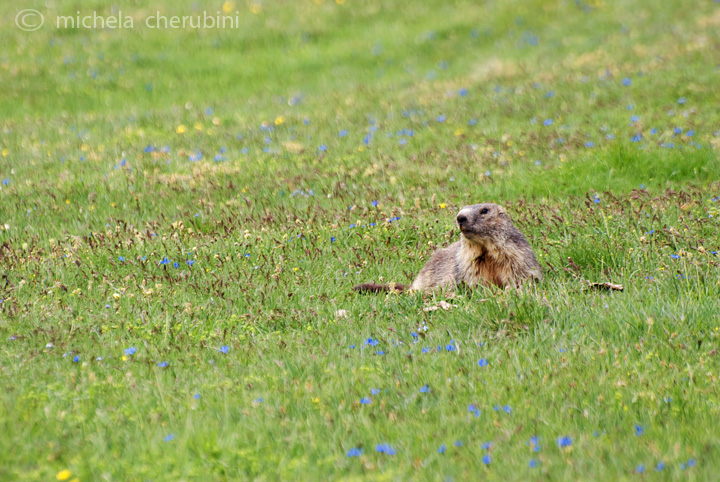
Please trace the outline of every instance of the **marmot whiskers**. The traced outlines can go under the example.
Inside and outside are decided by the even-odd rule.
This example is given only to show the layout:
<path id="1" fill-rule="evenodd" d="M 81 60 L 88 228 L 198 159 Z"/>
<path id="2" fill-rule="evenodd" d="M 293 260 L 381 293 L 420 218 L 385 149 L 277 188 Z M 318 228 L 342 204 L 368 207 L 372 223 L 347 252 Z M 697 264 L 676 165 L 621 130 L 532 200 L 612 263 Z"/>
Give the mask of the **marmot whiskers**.
<path id="1" fill-rule="evenodd" d="M 523 234 L 514 226 L 505 208 L 496 204 L 484 203 L 463 207 L 458 214 L 456 220 L 461 233 L 461 239 L 446 248 L 435 251 L 431 258 L 418 274 L 411 286 L 407 287 L 399 284 L 362 284 L 354 287 L 355 291 L 366 292 L 417 290 L 427 291 L 437 288 L 449 288 L 463 283 L 471 287 L 481 284 L 486 286 L 495 285 L 500 287 L 517 286 L 529 278 L 540 280 L 542 277 L 540 267 L 530 246 Z"/>

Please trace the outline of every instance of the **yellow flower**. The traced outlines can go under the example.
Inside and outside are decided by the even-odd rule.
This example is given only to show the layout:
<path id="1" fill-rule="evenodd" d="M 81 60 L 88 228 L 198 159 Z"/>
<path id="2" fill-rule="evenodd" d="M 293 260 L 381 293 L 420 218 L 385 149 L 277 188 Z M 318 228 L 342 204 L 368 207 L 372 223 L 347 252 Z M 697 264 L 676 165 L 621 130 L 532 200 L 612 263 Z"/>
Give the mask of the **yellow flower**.
<path id="1" fill-rule="evenodd" d="M 179 134 L 183 134 L 188 131 L 186 126 L 181 124 L 176 128 L 176 132 Z"/>
<path id="2" fill-rule="evenodd" d="M 445 209 L 446 208 L 446 204 L 444 203 L 442 203 L 438 206 L 442 209 Z"/>
<path id="3" fill-rule="evenodd" d="M 280 125 L 284 123 L 285 121 L 285 117 L 281 115 L 276 117 L 275 122 L 274 120 L 275 125 Z"/>
<path id="4" fill-rule="evenodd" d="M 68 204 L 70 204 L 70 200 L 68 199 L 66 199 L 65 203 Z"/>
<path id="5" fill-rule="evenodd" d="M 258 3 L 253 3 L 250 7 L 250 9 L 251 13 L 256 14 L 257 14 L 261 13 L 262 10 L 262 6 Z"/>
<path id="6" fill-rule="evenodd" d="M 345 0 L 335 0 L 338 5 L 343 5 L 345 2 Z"/>
<path id="7" fill-rule="evenodd" d="M 233 2 L 228 0 L 223 3 L 222 8 L 225 13 L 229 13 L 233 10 L 234 6 L 234 4 Z"/>
<path id="8" fill-rule="evenodd" d="M 194 129 L 198 131 L 202 131 L 203 129 L 203 125 L 199 122 L 198 122 L 194 124 Z"/>
<path id="9" fill-rule="evenodd" d="M 64 469 L 57 473 L 56 478 L 60 481 L 65 481 L 69 479 L 71 475 L 71 471 L 67 469 Z"/>
<path id="10" fill-rule="evenodd" d="M 9 153 L 8 148 L 7 150 L 6 148 L 2 150 L 2 155 L 3 157 L 7 157 Z"/>

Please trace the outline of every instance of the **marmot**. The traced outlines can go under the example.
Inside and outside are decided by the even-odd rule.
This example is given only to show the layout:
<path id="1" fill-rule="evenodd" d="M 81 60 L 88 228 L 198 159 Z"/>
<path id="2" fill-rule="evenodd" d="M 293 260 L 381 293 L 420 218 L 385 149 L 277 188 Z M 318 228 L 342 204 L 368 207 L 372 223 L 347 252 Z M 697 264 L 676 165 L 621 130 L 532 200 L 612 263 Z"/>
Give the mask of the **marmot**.
<path id="1" fill-rule="evenodd" d="M 410 287 L 392 283 L 387 285 L 375 284 L 361 284 L 354 287 L 355 291 L 364 292 L 419 290 L 426 291 L 438 288 L 446 288 L 463 283 L 471 287 L 481 284 L 486 286 L 495 285 L 500 287 L 517 286 L 529 277 L 538 280 L 542 279 L 540 267 L 530 246 L 523 234 L 514 226 L 505 208 L 495 204 L 483 203 L 464 207 L 458 214 L 456 220 L 461 233 L 461 239 L 446 248 L 435 251 L 431 258 L 418 274 Z"/>

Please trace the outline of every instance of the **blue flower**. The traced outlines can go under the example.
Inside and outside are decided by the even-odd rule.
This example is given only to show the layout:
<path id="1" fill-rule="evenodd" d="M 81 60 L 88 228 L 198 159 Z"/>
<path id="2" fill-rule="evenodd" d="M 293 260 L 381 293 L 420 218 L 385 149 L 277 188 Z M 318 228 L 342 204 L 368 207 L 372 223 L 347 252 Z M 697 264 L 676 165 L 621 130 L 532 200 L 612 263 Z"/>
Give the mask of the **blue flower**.
<path id="1" fill-rule="evenodd" d="M 626 86 L 630 86 L 632 82 L 630 78 L 626 77 L 622 79 L 622 85 Z"/>
<path id="2" fill-rule="evenodd" d="M 635 435 L 638 436 L 642 435 L 644 431 L 644 429 L 641 425 L 635 424 L 634 427 L 635 431 Z"/>
<path id="3" fill-rule="evenodd" d="M 336 240 L 336 238 L 334 237 L 332 237 L 330 238 L 331 242 L 335 242 Z"/>
<path id="4" fill-rule="evenodd" d="M 556 439 L 557 444 L 559 448 L 562 448 L 571 446 L 573 441 L 571 437 L 565 436 L 561 436 Z"/>
<path id="5" fill-rule="evenodd" d="M 694 130 L 691 129 L 687 131 L 686 134 L 688 137 L 692 137 L 694 134 L 695 133 Z"/>
<path id="6" fill-rule="evenodd" d="M 442 114 L 437 117 L 437 122 L 441 123 L 445 121 L 447 119 L 446 115 Z"/>
<path id="7" fill-rule="evenodd" d="M 461 97 L 463 97 L 467 96 L 468 92 L 469 91 L 465 88 L 461 88 L 458 92 Z"/>
<path id="8" fill-rule="evenodd" d="M 368 338 L 365 343 L 366 345 L 373 346 L 377 346 L 379 343 L 378 339 Z"/>
<path id="9" fill-rule="evenodd" d="M 382 391 L 379 389 L 374 388 L 370 390 L 372 395 L 376 395 L 380 393 Z"/>
<path id="10" fill-rule="evenodd" d="M 318 146 L 319 151 L 323 152 L 327 151 L 327 145 L 323 145 L 325 144 Z"/>
<path id="11" fill-rule="evenodd" d="M 469 120 L 468 124 L 469 126 L 473 126 L 477 124 L 478 120 L 474 118 L 473 118 Z"/>
<path id="12" fill-rule="evenodd" d="M 361 404 L 371 404 L 372 402 L 371 398 L 369 397 L 363 397 L 361 400 Z"/>
<path id="13" fill-rule="evenodd" d="M 663 461 L 659 461 L 656 465 L 655 470 L 658 471 L 658 472 L 663 470 L 666 466 L 664 462 Z"/>
<path id="14" fill-rule="evenodd" d="M 118 259 L 121 262 L 125 262 L 125 258 L 123 256 L 119 256 Z"/>
<path id="15" fill-rule="evenodd" d="M 489 454 L 485 454 L 482 458 L 482 462 L 486 465 L 489 465 L 491 462 L 491 457 Z"/>
<path id="16" fill-rule="evenodd" d="M 188 266 L 192 266 L 193 265 L 195 261 L 193 260 L 187 260 L 186 262 Z"/>
<path id="17" fill-rule="evenodd" d="M 174 434 L 170 433 L 172 434 L 169 434 L 164 437 L 164 441 L 166 442 L 170 442 L 171 441 L 175 438 Z"/>
<path id="18" fill-rule="evenodd" d="M 380 453 L 383 453 L 387 455 L 395 455 L 396 453 L 395 449 L 393 448 L 388 444 L 379 444 L 377 445 L 376 446 L 376 451 Z"/>
<path id="19" fill-rule="evenodd" d="M 180 266 L 178 262 L 174 262 L 173 265 L 175 268 L 179 268 L 179 266 Z"/>
<path id="20" fill-rule="evenodd" d="M 503 408 L 504 411 L 508 414 L 510 414 L 512 412 L 512 408 L 508 405 L 505 405 Z"/>
<path id="21" fill-rule="evenodd" d="M 438 453 L 443 454 L 446 452 L 447 448 L 445 444 L 443 444 L 437 449 Z"/>
<path id="22" fill-rule="evenodd" d="M 360 448 L 351 448 L 347 453 L 347 457 L 357 457 L 361 455 L 362 455 L 362 449 Z"/>
<path id="23" fill-rule="evenodd" d="M 193 398 L 197 400 L 201 398 L 201 394 L 199 393 L 197 393 L 193 395 Z"/>
<path id="24" fill-rule="evenodd" d="M 594 147 L 595 146 L 594 142 L 590 141 L 588 141 L 585 143 L 585 147 L 590 148 Z"/>
<path id="25" fill-rule="evenodd" d="M 657 134 L 658 130 L 657 128 L 652 128 L 650 131 L 651 134 L 653 135 Z"/>
<path id="26" fill-rule="evenodd" d="M 348 135 L 348 131 L 344 129 L 340 131 L 338 135 L 340 137 L 344 137 Z"/>
<path id="27" fill-rule="evenodd" d="M 430 390 L 429 386 L 427 384 L 420 388 L 420 393 L 428 393 Z"/>
<path id="28" fill-rule="evenodd" d="M 530 468 L 534 468 L 538 467 L 539 463 L 539 461 L 535 459 L 531 459 L 529 462 L 529 466 Z"/>
<path id="29" fill-rule="evenodd" d="M 676 254 L 673 254 L 669 256 L 674 259 L 678 259 L 680 256 Z"/>
<path id="30" fill-rule="evenodd" d="M 692 459 L 688 460 L 687 465 L 689 467 L 694 467 L 696 465 L 696 461 L 693 457 Z"/>
<path id="31" fill-rule="evenodd" d="M 170 263 L 170 261 L 167 257 L 163 257 L 162 262 L 161 260 L 160 264 L 165 265 Z"/>
<path id="32" fill-rule="evenodd" d="M 135 347 L 128 347 L 130 348 L 126 348 L 124 352 L 126 356 L 131 356 L 135 354 L 137 350 Z"/>
<path id="33" fill-rule="evenodd" d="M 645 470 L 645 468 L 644 464 L 639 464 L 636 469 L 636 473 L 642 474 Z"/>
<path id="34" fill-rule="evenodd" d="M 679 103 L 677 104 L 685 104 L 687 101 L 688 100 L 684 97 L 680 97 L 677 102 Z"/>
<path id="35" fill-rule="evenodd" d="M 449 351 L 455 351 L 456 349 L 455 345 L 451 344 L 449 344 L 446 346 L 446 350 Z"/>
<path id="36" fill-rule="evenodd" d="M 163 362 L 158 363 L 158 366 L 162 368 L 164 368 L 168 366 L 168 362 L 167 361 L 163 361 Z"/>
<path id="37" fill-rule="evenodd" d="M 428 347 L 425 347 L 422 349 L 422 353 L 428 353 L 432 351 L 432 348 Z"/>
<path id="38" fill-rule="evenodd" d="M 543 123 L 544 126 L 551 126 L 553 123 L 553 119 L 548 118 L 544 120 Z"/>
<path id="39" fill-rule="evenodd" d="M 73 362 L 77 363 L 78 362 L 80 361 L 80 357 L 77 355 L 73 357 Z"/>
<path id="40" fill-rule="evenodd" d="M 374 207 L 377 207 L 379 203 L 377 202 L 379 201 L 376 200 L 372 201 L 371 205 Z"/>
<path id="41" fill-rule="evenodd" d="M 460 440 L 456 440 L 454 443 L 455 446 L 457 447 L 461 447 L 463 446 L 463 442 Z"/>
<path id="42" fill-rule="evenodd" d="M 260 398 L 256 398 L 254 401 L 254 403 L 263 403 L 264 400 L 261 396 Z"/>
<path id="43" fill-rule="evenodd" d="M 10 179 L 7 178 L 3 179 L 2 184 L 4 185 L 8 185 L 10 181 L 8 180 Z"/>
<path id="44" fill-rule="evenodd" d="M 682 129 L 678 127 L 676 127 L 673 129 L 673 133 L 676 135 L 678 135 L 682 133 Z"/>
<path id="45" fill-rule="evenodd" d="M 487 450 L 491 448 L 492 446 L 492 442 L 486 442 L 481 445 L 481 447 L 482 449 Z"/>
<path id="46" fill-rule="evenodd" d="M 349 346 L 350 349 L 353 349 L 357 346 L 354 344 L 350 345 Z"/>
<path id="47" fill-rule="evenodd" d="M 488 362 L 487 360 L 483 358 L 478 361 L 478 365 L 481 367 L 486 367 L 488 366 Z"/>
<path id="48" fill-rule="evenodd" d="M 634 115 L 632 116 L 631 117 L 631 122 L 636 122 L 640 120 L 639 116 L 635 115 Z"/>
<path id="49" fill-rule="evenodd" d="M 224 345 L 220 347 L 219 352 L 225 354 L 227 354 L 229 351 L 230 347 L 226 345 Z"/>
<path id="50" fill-rule="evenodd" d="M 642 139 L 642 134 L 638 133 L 633 136 L 631 140 L 633 141 L 631 142 L 640 142 Z"/>

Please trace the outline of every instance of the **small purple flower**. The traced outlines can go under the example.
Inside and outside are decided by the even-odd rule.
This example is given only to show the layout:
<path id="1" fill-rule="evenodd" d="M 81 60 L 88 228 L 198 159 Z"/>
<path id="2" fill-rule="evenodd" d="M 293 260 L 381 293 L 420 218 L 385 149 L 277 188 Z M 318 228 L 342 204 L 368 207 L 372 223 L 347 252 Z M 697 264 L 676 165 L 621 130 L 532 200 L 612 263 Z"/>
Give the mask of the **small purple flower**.
<path id="1" fill-rule="evenodd" d="M 363 397 L 361 400 L 361 404 L 368 404 L 368 405 L 372 403 L 372 401 L 370 397 Z"/>
<path id="2" fill-rule="evenodd" d="M 482 458 L 482 462 L 486 465 L 488 465 L 490 464 L 492 460 L 490 455 L 489 454 L 485 454 Z"/>
<path id="3" fill-rule="evenodd" d="M 420 388 L 420 393 L 428 393 L 430 390 L 429 386 L 427 384 Z"/>
<path id="4" fill-rule="evenodd" d="M 166 442 L 170 442 L 170 441 L 174 440 L 175 437 L 174 434 L 170 433 L 164 437 L 164 441 Z"/>
<path id="5" fill-rule="evenodd" d="M 354 447 L 356 448 L 351 448 L 347 453 L 347 457 L 359 457 L 361 454 L 362 456 L 362 449 L 360 448 Z"/>
<path id="6" fill-rule="evenodd" d="M 559 448 L 569 447 L 571 446 L 573 441 L 571 437 L 565 436 L 559 436 L 556 441 Z"/>
<path id="7" fill-rule="evenodd" d="M 544 126 L 551 126 L 553 123 L 553 119 L 548 118 L 544 120 L 543 123 Z"/>
<path id="8" fill-rule="evenodd" d="M 487 367 L 488 365 L 488 361 L 485 359 L 480 359 L 478 363 L 479 366 L 482 367 Z"/>
<path id="9" fill-rule="evenodd" d="M 645 467 L 644 464 L 639 464 L 636 469 L 636 473 L 641 474 L 645 471 Z"/>
<path id="10" fill-rule="evenodd" d="M 135 347 L 128 347 L 130 348 L 126 348 L 124 352 L 126 356 L 131 356 L 135 354 L 137 350 Z"/>
<path id="11" fill-rule="evenodd" d="M 680 97 L 677 102 L 679 103 L 677 104 L 685 104 L 687 101 L 688 100 L 684 97 Z"/>
<path id="12" fill-rule="evenodd" d="M 642 134 L 638 133 L 633 136 L 631 140 L 633 141 L 631 142 L 640 142 L 642 139 Z"/>
<path id="13" fill-rule="evenodd" d="M 370 390 L 372 395 L 376 395 L 380 393 L 382 391 L 379 389 L 374 388 Z"/>
<path id="14" fill-rule="evenodd" d="M 655 468 L 655 470 L 659 472 L 663 470 L 666 466 L 666 464 L 662 460 L 658 462 Z"/>
<path id="15" fill-rule="evenodd" d="M 80 357 L 77 355 L 73 357 L 73 362 L 77 363 L 78 362 L 80 361 Z"/>
<path id="16" fill-rule="evenodd" d="M 437 122 L 441 123 L 445 121 L 447 119 L 446 115 L 442 114 L 437 117 Z"/>
<path id="17" fill-rule="evenodd" d="M 539 463 L 540 462 L 536 459 L 531 459 L 529 462 L 529 466 L 530 468 L 534 468 L 538 467 Z"/>
<path id="18" fill-rule="evenodd" d="M 193 398 L 197 400 L 201 398 L 201 394 L 199 393 L 197 393 L 193 395 Z"/>
<path id="19" fill-rule="evenodd" d="M 447 448 L 445 444 L 443 444 L 437 449 L 438 453 L 443 454 L 446 452 Z"/>
<path id="20" fill-rule="evenodd" d="M 167 361 L 163 361 L 163 362 L 158 363 L 158 366 L 162 368 L 164 368 L 168 366 L 168 362 Z"/>
<path id="21" fill-rule="evenodd" d="M 394 448 L 392 448 L 390 444 L 379 444 L 377 445 L 376 446 L 376 451 L 380 453 L 384 453 L 386 455 L 390 455 L 392 456 L 396 454 L 396 452 Z"/>
<path id="22" fill-rule="evenodd" d="M 224 345 L 220 347 L 219 352 L 225 354 L 227 354 L 229 351 L 230 347 L 226 345 Z"/>
<path id="23" fill-rule="evenodd" d="M 643 434 L 644 430 L 644 428 L 640 425 L 636 424 L 634 425 L 635 435 L 638 436 L 639 436 Z"/>

